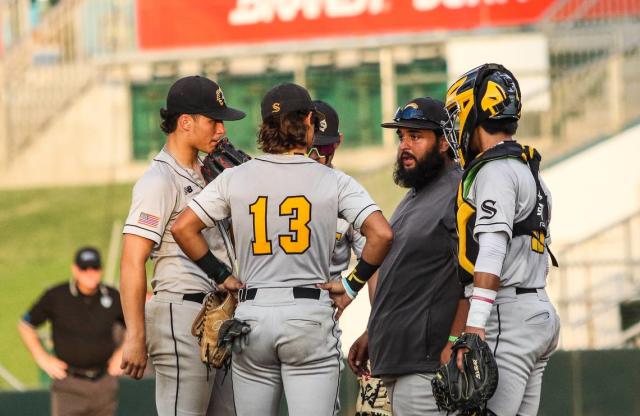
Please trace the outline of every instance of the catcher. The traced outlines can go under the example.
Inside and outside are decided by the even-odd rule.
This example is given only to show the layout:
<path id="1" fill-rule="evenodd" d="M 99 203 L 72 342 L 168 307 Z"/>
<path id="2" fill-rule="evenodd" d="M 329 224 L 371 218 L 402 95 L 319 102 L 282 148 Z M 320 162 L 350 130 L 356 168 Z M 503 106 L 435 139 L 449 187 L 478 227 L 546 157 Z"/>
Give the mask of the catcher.
<path id="1" fill-rule="evenodd" d="M 457 227 L 459 235 L 458 259 L 463 283 L 470 301 L 465 331 L 486 340 L 494 355 L 500 375 L 496 392 L 487 404 L 487 415 L 537 415 L 543 374 L 550 356 L 557 346 L 559 331 L 559 318 L 545 291 L 549 258 L 557 265 L 549 250 L 549 223 L 551 216 L 551 195 L 539 174 L 540 156 L 535 149 L 517 143 L 514 139 L 521 113 L 521 92 L 515 76 L 500 64 L 485 64 L 469 71 L 452 84 L 447 93 L 446 107 L 449 117 L 444 129 L 446 138 L 464 170 L 457 198 Z M 457 350 L 458 367 L 463 370 L 464 347 Z"/>
<path id="2" fill-rule="evenodd" d="M 177 217 L 187 205 L 206 185 L 201 170 L 201 162 L 197 156 L 199 151 L 210 153 L 217 147 L 225 133 L 225 121 L 240 120 L 246 115 L 242 112 L 227 106 L 223 91 L 215 82 L 203 77 L 191 76 L 175 81 L 168 93 L 166 107 L 160 110 L 162 131 L 167 135 L 166 144 L 154 159 L 150 167 L 134 186 L 130 211 L 123 231 L 124 240 L 121 264 L 121 296 L 127 332 L 123 347 L 122 369 L 135 380 L 141 378 L 149 355 L 156 369 L 156 407 L 159 415 L 231 415 L 235 414 L 230 382 L 222 383 L 222 372 L 211 377 L 206 367 L 202 365 L 196 339 L 191 334 L 190 328 L 207 294 L 216 288 L 215 283 L 180 250 L 174 239 L 173 227 Z M 229 222 L 220 221 L 216 226 L 202 232 L 207 244 L 220 260 L 230 267 L 234 265 L 233 250 L 228 232 Z M 147 287 L 145 263 L 149 257 L 154 261 L 154 272 L 152 280 L 153 296 L 145 305 Z"/>

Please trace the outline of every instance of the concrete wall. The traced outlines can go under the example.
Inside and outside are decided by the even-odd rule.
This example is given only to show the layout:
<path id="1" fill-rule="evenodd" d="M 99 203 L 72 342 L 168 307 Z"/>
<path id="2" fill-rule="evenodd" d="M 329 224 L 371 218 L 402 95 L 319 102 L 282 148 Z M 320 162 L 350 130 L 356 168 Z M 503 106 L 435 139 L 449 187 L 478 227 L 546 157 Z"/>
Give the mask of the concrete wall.
<path id="1" fill-rule="evenodd" d="M 131 163 L 131 108 L 128 83 L 112 81 L 94 85 L 77 99 L 59 118 L 51 121 L 42 132 L 42 136 L 35 138 L 30 146 L 13 160 L 9 161 L 7 170 L 0 175 L 0 188 L 71 185 L 133 180 L 141 175 L 148 163 Z"/>

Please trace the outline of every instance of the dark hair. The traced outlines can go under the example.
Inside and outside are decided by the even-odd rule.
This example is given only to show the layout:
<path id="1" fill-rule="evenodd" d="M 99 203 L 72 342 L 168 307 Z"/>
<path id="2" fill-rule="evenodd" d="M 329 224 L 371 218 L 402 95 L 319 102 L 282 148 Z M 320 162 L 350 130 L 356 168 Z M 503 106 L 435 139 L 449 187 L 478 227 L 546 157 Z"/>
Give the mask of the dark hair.
<path id="1" fill-rule="evenodd" d="M 494 120 L 490 119 L 483 121 L 480 125 L 487 133 L 492 134 L 504 133 L 508 135 L 513 135 L 516 133 L 518 126 L 518 120 L 511 118 L 507 119 L 502 119 Z"/>
<path id="2" fill-rule="evenodd" d="M 166 108 L 160 108 L 160 116 L 162 120 L 160 124 L 161 130 L 166 134 L 172 133 L 176 130 L 177 126 L 177 121 L 180 115 L 181 114 L 169 112 Z"/>
<path id="3" fill-rule="evenodd" d="M 263 120 L 259 130 L 257 142 L 259 147 L 263 152 L 275 154 L 287 152 L 292 149 L 307 146 L 307 141 L 306 137 L 308 128 L 310 128 L 304 121 L 308 114 L 308 111 L 296 111 L 282 115 L 270 116 Z"/>

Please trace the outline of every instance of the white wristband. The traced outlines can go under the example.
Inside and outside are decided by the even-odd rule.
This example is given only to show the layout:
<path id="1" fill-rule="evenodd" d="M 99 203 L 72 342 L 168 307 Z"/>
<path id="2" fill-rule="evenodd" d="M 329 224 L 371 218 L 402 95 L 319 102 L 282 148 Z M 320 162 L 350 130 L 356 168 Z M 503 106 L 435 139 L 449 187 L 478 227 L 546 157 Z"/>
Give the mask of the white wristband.
<path id="1" fill-rule="evenodd" d="M 345 277 L 342 277 L 341 281 L 346 293 L 349 298 L 353 300 L 357 296 L 357 292 L 353 291 L 347 282 Z"/>
<path id="2" fill-rule="evenodd" d="M 489 316 L 497 295 L 496 291 L 489 289 L 474 287 L 470 302 L 470 307 L 467 320 L 466 325 L 479 328 L 485 328 Z"/>

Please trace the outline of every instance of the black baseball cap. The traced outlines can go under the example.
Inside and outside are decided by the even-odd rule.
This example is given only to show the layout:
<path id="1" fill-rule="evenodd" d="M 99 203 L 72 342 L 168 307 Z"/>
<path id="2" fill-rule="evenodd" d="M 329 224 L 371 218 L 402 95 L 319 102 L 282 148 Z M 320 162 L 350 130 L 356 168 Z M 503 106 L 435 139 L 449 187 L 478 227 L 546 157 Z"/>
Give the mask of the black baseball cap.
<path id="1" fill-rule="evenodd" d="M 339 134 L 339 118 L 337 112 L 326 102 L 319 100 L 313 101 L 316 109 L 324 115 L 324 120 L 320 120 L 313 141 L 313 145 L 325 145 L 339 142 L 340 139 Z"/>
<path id="2" fill-rule="evenodd" d="M 263 121 L 270 116 L 285 114 L 296 111 L 312 111 L 316 112 L 321 121 L 325 115 L 317 110 L 307 90 L 302 86 L 292 83 L 282 83 L 270 89 L 265 95 L 261 103 L 261 113 Z"/>
<path id="3" fill-rule="evenodd" d="M 75 258 L 75 264 L 81 269 L 85 270 L 89 268 L 101 269 L 101 262 L 100 255 L 97 249 L 90 247 L 84 247 L 79 249 L 76 253 Z"/>
<path id="4" fill-rule="evenodd" d="M 413 99 L 402 107 L 399 107 L 394 117 L 394 121 L 380 124 L 384 128 L 408 128 L 426 130 L 435 130 L 442 129 L 442 124 L 448 120 L 448 116 L 443 102 L 429 97 Z"/>
<path id="5" fill-rule="evenodd" d="M 247 116 L 244 112 L 227 106 L 225 100 L 224 94 L 218 84 L 208 78 L 195 75 L 182 78 L 178 80 L 171 86 L 166 99 L 167 111 L 177 114 L 201 114 L 216 120 L 227 121 L 239 120 Z"/>

